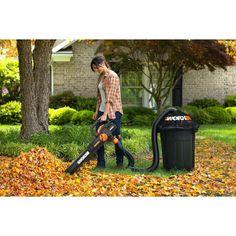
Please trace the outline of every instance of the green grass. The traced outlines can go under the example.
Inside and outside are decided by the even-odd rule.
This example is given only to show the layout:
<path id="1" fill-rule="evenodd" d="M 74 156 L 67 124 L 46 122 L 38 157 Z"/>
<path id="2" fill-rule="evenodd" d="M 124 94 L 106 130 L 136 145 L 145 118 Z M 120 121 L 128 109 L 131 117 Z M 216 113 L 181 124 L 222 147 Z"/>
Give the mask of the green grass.
<path id="1" fill-rule="evenodd" d="M 123 168 L 117 168 L 115 163 L 115 159 L 110 159 L 110 158 L 106 160 L 106 168 L 103 169 L 97 168 L 92 169 L 93 172 L 101 172 L 117 174 L 128 175 L 140 175 L 142 174 L 155 176 L 162 177 L 168 177 L 172 175 L 177 175 L 186 173 L 186 171 L 175 170 L 171 170 L 169 171 L 165 170 L 161 162 L 158 168 L 158 171 L 150 172 L 135 172 L 131 170 L 131 169 L 127 167 L 127 162 L 125 159 L 125 163 Z M 149 167 L 151 163 L 146 161 L 147 162 L 143 161 L 142 162 L 143 165 L 135 163 L 135 167 L 139 166 L 141 167 L 142 165 L 142 168 Z"/>
<path id="2" fill-rule="evenodd" d="M 199 130 L 196 134 L 196 137 L 199 138 L 208 138 L 219 141 L 222 141 L 231 145 L 236 149 L 236 124 L 223 124 L 225 125 L 219 124 L 215 124 L 213 125 L 201 125 Z"/>
<path id="3" fill-rule="evenodd" d="M 71 160 L 75 158 L 78 154 L 84 150 L 90 141 L 92 137 L 92 135 L 88 126 L 69 126 L 71 125 L 63 126 L 49 126 L 50 135 L 44 134 L 40 134 L 33 136 L 29 141 L 24 141 L 20 139 L 20 126 L 18 125 L 14 126 L 0 125 L 0 155 L 13 156 L 19 155 L 20 151 L 27 151 L 36 146 L 46 147 L 50 151 L 59 157 L 62 157 L 67 160 Z"/>
<path id="4" fill-rule="evenodd" d="M 42 134 L 36 135 L 30 140 L 26 142 L 20 139 L 20 125 L 0 125 L 0 155 L 5 156 L 15 156 L 19 155 L 21 151 L 27 151 L 36 146 L 46 147 L 50 152 L 54 153 L 57 157 L 70 161 L 76 158 L 87 146 L 91 141 L 93 137 L 89 126 L 77 126 L 73 125 L 57 126 L 49 126 L 50 135 Z M 123 146 L 134 155 L 135 161 L 135 166 L 144 168 L 150 166 L 153 160 L 144 160 L 144 157 L 152 157 L 151 132 L 151 127 L 123 127 L 122 130 Z M 197 139 L 207 138 L 224 142 L 230 144 L 236 149 L 236 124 L 226 125 L 201 125 L 196 135 Z M 140 174 L 140 172 L 133 172 L 129 169 L 125 168 L 121 169 L 115 169 L 115 156 L 113 144 L 106 144 L 105 146 L 106 168 L 102 171 L 130 175 Z M 163 167 L 160 161 L 160 166 L 157 171 L 150 173 L 144 173 L 159 176 L 169 176 L 173 174 L 179 174 L 186 173 L 183 171 L 166 171 Z M 125 158 L 125 166 L 127 166 L 127 161 Z M 93 171 L 101 171 L 101 170 L 94 169 Z M 161 149 L 160 144 L 158 149 Z"/>

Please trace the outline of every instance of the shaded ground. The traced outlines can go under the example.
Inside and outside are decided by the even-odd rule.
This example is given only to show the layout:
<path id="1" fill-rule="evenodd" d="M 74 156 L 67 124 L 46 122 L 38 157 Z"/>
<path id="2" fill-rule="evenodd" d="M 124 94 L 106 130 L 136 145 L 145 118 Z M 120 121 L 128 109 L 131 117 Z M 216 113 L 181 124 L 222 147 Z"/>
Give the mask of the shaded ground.
<path id="1" fill-rule="evenodd" d="M 3 196 L 95 196 L 236 196 L 236 154 L 230 145 L 220 143 L 222 142 L 211 141 L 203 139 L 196 142 L 196 148 L 195 167 L 194 171 L 177 175 L 174 174 L 168 177 L 162 177 L 149 175 L 139 174 L 133 176 L 117 174 L 92 172 L 91 170 L 96 165 L 95 161 L 90 161 L 73 176 L 64 173 L 64 170 L 71 164 L 63 162 L 55 157 L 45 149 L 38 147 L 26 153 L 22 153 L 16 158 L 0 157 L 0 195 Z"/>

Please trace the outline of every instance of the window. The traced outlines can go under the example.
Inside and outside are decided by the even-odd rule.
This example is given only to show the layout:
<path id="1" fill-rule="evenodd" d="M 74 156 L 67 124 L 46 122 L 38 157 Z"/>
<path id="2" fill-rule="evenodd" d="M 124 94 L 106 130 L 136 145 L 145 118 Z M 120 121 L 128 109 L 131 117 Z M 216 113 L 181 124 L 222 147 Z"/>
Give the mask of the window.
<path id="1" fill-rule="evenodd" d="M 156 89 L 160 90 L 157 87 L 159 74 L 157 70 L 156 71 L 155 67 L 152 67 L 151 70 L 152 75 L 154 83 L 156 83 Z M 172 103 L 172 93 L 171 91 L 166 101 L 165 106 L 170 106 Z M 167 87 L 166 87 L 168 80 L 169 79 L 162 81 L 162 89 L 166 89 L 163 91 L 162 90 L 162 95 L 167 92 Z M 152 98 L 150 102 L 149 103 L 149 107 L 153 109 L 156 108 L 156 103 L 154 99 Z M 151 95 L 149 93 L 148 100 L 149 100 Z M 149 79 L 148 80 L 149 82 Z M 150 87 L 149 88 L 150 90 Z"/>
<path id="2" fill-rule="evenodd" d="M 121 77 L 121 86 L 122 102 L 124 106 L 142 106 L 143 94 L 143 89 L 141 85 L 142 79 L 142 73 L 140 72 L 134 72 L 131 71 L 123 73 L 120 77 Z"/>

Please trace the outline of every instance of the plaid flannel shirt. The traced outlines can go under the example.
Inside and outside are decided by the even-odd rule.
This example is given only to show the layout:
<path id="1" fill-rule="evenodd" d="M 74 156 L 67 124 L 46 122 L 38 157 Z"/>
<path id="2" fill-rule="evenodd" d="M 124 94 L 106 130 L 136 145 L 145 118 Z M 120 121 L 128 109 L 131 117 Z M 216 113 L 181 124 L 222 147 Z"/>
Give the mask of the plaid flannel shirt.
<path id="1" fill-rule="evenodd" d="M 120 83 L 118 75 L 113 71 L 109 70 L 103 75 L 100 75 L 98 79 L 97 86 L 97 106 L 100 107 L 101 101 L 101 96 L 98 88 L 98 84 L 102 81 L 102 86 L 104 90 L 106 101 L 106 103 L 110 103 L 110 107 L 108 113 L 108 117 L 111 119 L 116 119 L 115 112 L 119 111 L 122 115 L 123 113 L 121 97 L 120 84 Z"/>

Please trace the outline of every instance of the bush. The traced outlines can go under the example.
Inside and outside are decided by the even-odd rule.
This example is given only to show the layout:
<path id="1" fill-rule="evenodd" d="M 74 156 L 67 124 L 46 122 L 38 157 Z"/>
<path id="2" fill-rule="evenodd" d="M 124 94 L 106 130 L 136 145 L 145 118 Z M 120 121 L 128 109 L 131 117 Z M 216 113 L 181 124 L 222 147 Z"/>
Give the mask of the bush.
<path id="1" fill-rule="evenodd" d="M 0 106 L 0 123 L 5 124 L 14 124 L 21 123 L 22 119 L 21 110 L 21 103 L 16 101 L 12 101 Z"/>
<path id="2" fill-rule="evenodd" d="M 56 110 L 57 109 L 49 108 L 48 110 L 48 114 L 49 124 L 53 123 L 52 122 L 52 118 Z"/>
<path id="3" fill-rule="evenodd" d="M 224 106 L 227 107 L 235 107 L 236 105 L 236 95 L 232 95 L 227 97 L 224 99 Z"/>
<path id="4" fill-rule="evenodd" d="M 153 122 L 154 122 L 155 116 L 153 115 L 144 115 L 146 116 L 140 115 L 136 115 L 135 117 L 134 115 L 133 121 L 133 125 L 140 126 L 152 126 Z"/>
<path id="5" fill-rule="evenodd" d="M 152 123 L 156 117 L 157 116 L 151 109 L 143 107 L 126 107 L 123 109 L 124 113 L 124 114 L 122 118 L 122 123 L 125 125 L 130 125 L 128 126 L 137 125 L 148 125 L 152 124 Z"/>
<path id="6" fill-rule="evenodd" d="M 51 124 L 56 125 L 62 125 L 68 123 L 72 122 L 71 121 L 72 116 L 77 112 L 76 110 L 69 107 L 62 107 L 64 108 L 60 108 L 56 110 L 52 113 L 50 118 Z"/>
<path id="7" fill-rule="evenodd" d="M 230 114 L 230 115 L 232 119 L 232 123 L 236 123 L 236 107 L 228 107 L 224 109 Z"/>
<path id="8" fill-rule="evenodd" d="M 93 122 L 92 117 L 94 112 L 93 111 L 85 110 L 80 110 L 82 111 L 78 111 L 74 113 L 71 119 L 71 122 L 74 124 L 92 124 Z"/>
<path id="9" fill-rule="evenodd" d="M 96 109 L 96 98 L 85 98 L 80 96 L 76 96 L 76 102 L 74 107 L 73 108 L 79 111 L 82 110 L 86 110 L 95 111 Z"/>
<path id="10" fill-rule="evenodd" d="M 16 60 L 9 59 L 5 59 L 0 61 L 0 104 L 4 104 L 10 101 L 15 101 L 15 100 L 19 101 L 20 97 L 20 81 L 19 70 L 18 61 Z M 7 92 L 6 94 L 2 94 L 2 88 L 5 88 Z"/>
<path id="11" fill-rule="evenodd" d="M 72 91 L 66 91 L 60 94 L 51 96 L 50 98 L 49 107 L 55 109 L 68 106 L 71 107 L 75 107 L 77 101 L 76 97 L 73 93 Z"/>
<path id="12" fill-rule="evenodd" d="M 133 122 L 131 122 L 133 121 L 129 119 L 127 114 L 123 114 L 122 117 L 122 125 L 129 126 L 131 126 Z"/>
<path id="13" fill-rule="evenodd" d="M 230 115 L 224 108 L 220 107 L 209 107 L 204 109 L 209 115 L 213 117 L 213 123 L 217 123 L 222 124 L 231 123 L 231 117 Z"/>
<path id="14" fill-rule="evenodd" d="M 204 98 L 202 99 L 197 99 L 192 102 L 191 102 L 186 105 L 198 107 L 199 108 L 204 108 L 216 106 L 221 106 L 221 104 L 215 99 Z"/>
<path id="15" fill-rule="evenodd" d="M 209 124 L 213 123 L 213 117 L 209 114 L 203 109 L 195 107 L 197 106 L 192 106 L 188 105 L 181 108 L 179 109 L 183 112 L 186 113 L 192 117 L 198 124 Z"/>
<path id="16" fill-rule="evenodd" d="M 82 110 L 88 110 L 95 111 L 96 109 L 96 98 L 85 98 L 80 96 L 76 96 L 70 91 L 66 91 L 60 94 L 51 96 L 50 99 L 49 107 L 52 108 L 56 109 L 67 106 L 68 108 L 68 106 L 79 111 Z"/>

